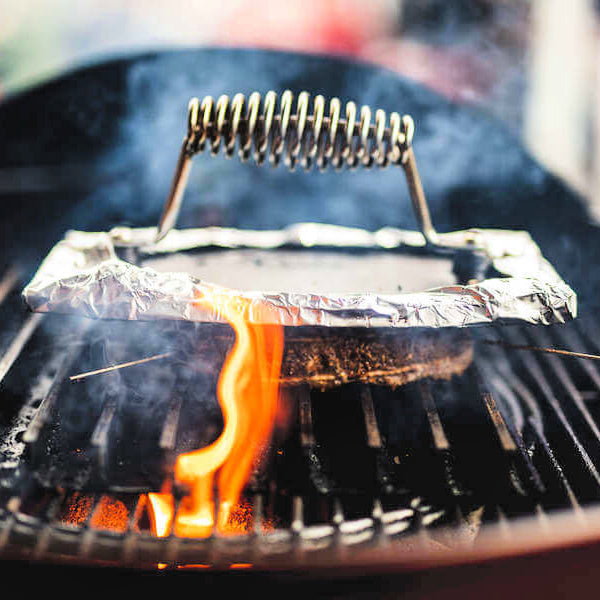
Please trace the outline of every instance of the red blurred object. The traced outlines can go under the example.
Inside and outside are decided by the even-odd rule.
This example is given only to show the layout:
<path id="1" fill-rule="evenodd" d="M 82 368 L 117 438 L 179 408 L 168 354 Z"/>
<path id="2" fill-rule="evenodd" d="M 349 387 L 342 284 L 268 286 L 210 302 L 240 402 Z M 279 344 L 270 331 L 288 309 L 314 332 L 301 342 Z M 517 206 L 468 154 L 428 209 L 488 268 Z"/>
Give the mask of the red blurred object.
<path id="1" fill-rule="evenodd" d="M 225 45 L 264 47 L 360 56 L 365 45 L 375 39 L 388 36 L 396 24 L 394 3 L 379 1 L 366 3 L 357 1 L 343 2 L 336 0 L 313 2 L 273 2 L 269 0 L 250 4 L 244 3 L 240 9 L 232 13 L 222 31 L 217 34 L 216 41 Z"/>

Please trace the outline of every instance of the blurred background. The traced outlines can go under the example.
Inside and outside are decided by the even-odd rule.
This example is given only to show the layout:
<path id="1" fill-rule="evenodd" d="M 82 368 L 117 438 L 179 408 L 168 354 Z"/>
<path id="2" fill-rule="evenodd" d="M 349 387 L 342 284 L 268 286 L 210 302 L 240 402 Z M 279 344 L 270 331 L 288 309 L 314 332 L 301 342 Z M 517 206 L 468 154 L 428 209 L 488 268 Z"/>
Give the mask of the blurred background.
<path id="1" fill-rule="evenodd" d="M 380 64 L 414 79 L 458 102 L 471 104 L 502 120 L 527 146 L 534 156 L 586 197 L 596 218 L 600 218 L 600 162 L 599 3 L 592 0 L 254 0 L 221 0 L 217 2 L 175 0 L 0 0 L 0 99 L 77 66 L 133 52 L 184 46 L 254 46 L 343 55 Z"/>

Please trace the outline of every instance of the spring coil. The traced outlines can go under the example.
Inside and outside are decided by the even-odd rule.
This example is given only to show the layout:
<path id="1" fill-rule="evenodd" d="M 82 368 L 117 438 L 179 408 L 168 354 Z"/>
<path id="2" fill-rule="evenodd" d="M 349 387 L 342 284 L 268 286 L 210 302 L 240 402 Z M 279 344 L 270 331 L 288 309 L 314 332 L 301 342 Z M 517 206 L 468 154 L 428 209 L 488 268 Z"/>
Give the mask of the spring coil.
<path id="1" fill-rule="evenodd" d="M 252 92 L 247 102 L 243 94 L 236 94 L 231 101 L 227 95 L 221 95 L 216 102 L 208 95 L 201 101 L 194 97 L 189 104 L 187 133 L 182 144 L 170 189 L 157 228 L 156 241 L 161 240 L 176 224 L 191 167 L 192 157 L 209 146 L 211 154 L 218 154 L 223 146 L 226 156 L 231 157 L 237 152 L 243 162 L 251 158 L 259 165 L 268 160 L 273 167 L 277 166 L 283 157 L 287 167 L 292 170 L 299 164 L 308 171 L 315 164 L 321 171 L 332 165 L 336 170 L 346 166 L 351 168 L 395 165 L 400 165 L 405 173 L 415 217 L 427 245 L 432 248 L 440 248 L 438 236 L 433 226 L 412 147 L 414 123 L 410 116 L 391 112 L 389 119 L 383 110 L 375 111 L 373 123 L 371 108 L 362 105 L 359 115 L 355 102 L 347 102 L 342 115 L 342 104 L 338 98 L 332 98 L 326 115 L 326 101 L 320 94 L 314 98 L 310 112 L 310 94 L 304 91 L 299 94 L 294 111 L 294 95 L 287 89 L 280 97 L 270 90 L 263 99 L 258 92 Z"/>
<path id="2" fill-rule="evenodd" d="M 188 120 L 187 151 L 190 156 L 203 151 L 208 144 L 211 154 L 218 154 L 222 146 L 227 157 L 232 157 L 236 151 L 243 162 L 251 158 L 259 165 L 264 163 L 267 157 L 271 166 L 276 167 L 283 156 L 285 165 L 292 171 L 299 163 L 306 171 L 314 165 L 322 171 L 331 166 L 337 169 L 347 166 L 351 168 L 376 166 L 381 167 L 402 162 L 413 138 L 414 122 L 409 115 L 400 116 L 397 112 L 391 112 L 388 120 L 386 112 L 380 109 L 375 111 L 373 123 L 371 108 L 362 105 L 359 115 L 356 103 L 347 101 L 342 114 L 342 104 L 338 98 L 331 98 L 327 112 L 325 99 L 321 94 L 315 97 L 310 112 L 310 94 L 305 91 L 299 93 L 294 112 L 294 95 L 287 89 L 280 97 L 271 90 L 263 97 L 255 91 L 246 99 L 243 94 L 237 93 L 232 100 L 224 94 L 215 101 L 211 96 L 204 97 L 201 103 L 196 97 L 189 102 Z"/>

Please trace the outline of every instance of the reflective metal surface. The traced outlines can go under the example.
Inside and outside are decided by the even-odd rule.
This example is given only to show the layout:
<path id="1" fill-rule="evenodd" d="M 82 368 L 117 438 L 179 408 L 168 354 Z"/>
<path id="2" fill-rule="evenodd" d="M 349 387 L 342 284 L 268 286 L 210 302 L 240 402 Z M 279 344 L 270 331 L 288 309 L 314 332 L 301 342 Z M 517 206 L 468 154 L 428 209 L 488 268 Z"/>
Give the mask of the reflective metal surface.
<path id="1" fill-rule="evenodd" d="M 173 231 L 162 241 L 154 243 L 156 229 L 117 228 L 108 233 L 71 232 L 55 246 L 23 293 L 26 302 L 33 311 L 75 313 L 97 318 L 128 319 L 173 319 L 197 321 L 219 321 L 221 317 L 198 306 L 197 299 L 218 286 L 185 273 L 163 273 L 129 263 L 117 256 L 117 247 L 130 246 L 145 255 L 212 247 L 231 248 L 326 247 L 343 248 L 418 249 L 426 244 L 421 234 L 388 228 L 374 232 L 305 222 L 279 231 L 261 232 L 218 228 Z M 495 230 L 471 230 L 440 235 L 442 242 L 451 246 L 471 244 L 483 249 L 493 268 L 500 276 L 462 285 L 448 286 L 415 293 L 381 294 L 370 293 L 334 295 L 315 290 L 310 293 L 295 293 L 287 291 L 231 290 L 232 294 L 248 299 L 247 317 L 250 321 L 295 326 L 310 325 L 368 327 L 461 327 L 508 320 L 545 324 L 562 323 L 576 316 L 576 295 L 544 258 L 527 233 Z"/>

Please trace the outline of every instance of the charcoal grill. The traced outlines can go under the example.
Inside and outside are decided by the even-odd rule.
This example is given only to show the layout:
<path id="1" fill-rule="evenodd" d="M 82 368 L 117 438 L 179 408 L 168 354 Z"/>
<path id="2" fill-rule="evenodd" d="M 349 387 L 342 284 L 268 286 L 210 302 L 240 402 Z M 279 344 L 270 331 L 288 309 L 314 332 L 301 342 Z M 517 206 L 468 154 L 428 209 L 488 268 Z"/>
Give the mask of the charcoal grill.
<path id="1" fill-rule="evenodd" d="M 596 281 L 580 264 L 598 238 L 577 198 L 527 159 L 502 128 L 377 69 L 317 58 L 272 54 L 208 51 L 146 56 L 81 71 L 6 103 L 0 114 L 5 196 L 26 199 L 31 233 L 18 231 L 21 216 L 8 211 L 7 260 L 0 279 L 0 377 L 1 385 L 0 550 L 5 560 L 157 570 L 172 573 L 208 566 L 217 571 L 330 573 L 341 568 L 369 573 L 395 572 L 433 593 L 459 578 L 464 590 L 473 572 L 468 565 L 487 561 L 489 579 L 507 569 L 506 557 L 532 555 L 532 575 L 552 562 L 554 549 L 575 546 L 584 558 L 597 552 L 600 446 L 597 404 L 600 392 L 600 371 L 594 361 L 530 352 L 484 343 L 492 337 L 515 345 L 554 346 L 589 353 L 600 353 L 593 300 Z M 244 495 L 250 515 L 244 535 L 196 540 L 150 536 L 141 493 L 156 489 L 155 470 L 128 473 L 132 449 L 119 444 L 118 439 L 141 440 L 149 462 L 167 470 L 178 443 L 198 443 L 185 428 L 189 397 L 174 392 L 149 430 L 130 415 L 139 414 L 139 396 L 103 394 L 84 415 L 76 398 L 85 393 L 66 380 L 85 361 L 109 360 L 104 342 L 116 327 L 140 327 L 140 323 L 91 325 L 84 318 L 26 313 L 19 295 L 35 264 L 68 224 L 85 229 L 119 220 L 149 225 L 163 196 L 150 193 L 159 170 L 166 190 L 171 169 L 139 160 L 142 147 L 158 132 L 144 129 L 141 139 L 128 139 L 123 157 L 117 143 L 149 117 L 132 113 L 128 95 L 169 80 L 178 90 L 216 85 L 191 66 L 198 61 L 221 64 L 234 89 L 242 74 L 274 80 L 297 66 L 299 87 L 307 76 L 318 80 L 333 72 L 338 95 L 357 81 L 367 82 L 365 96 L 381 96 L 383 88 L 407 94 L 411 112 L 425 123 L 424 153 L 436 151 L 427 144 L 427 121 L 463 119 L 463 136 L 476 136 L 469 127 L 514 153 L 511 164 L 500 164 L 501 174 L 480 189 L 491 209 L 479 207 L 469 194 L 455 211 L 456 195 L 479 183 L 477 173 L 441 173 L 430 197 L 434 214 L 442 229 L 492 224 L 530 229 L 543 250 L 581 295 L 584 315 L 578 321 L 541 330 L 535 327 L 485 328 L 475 332 L 476 361 L 464 375 L 445 382 L 425 380 L 393 390 L 379 386 L 348 385 L 325 393 L 298 386 L 285 391 L 294 410 L 290 435 L 274 442 L 269 462 L 253 476 Z M 36 127 L 37 144 L 15 126 L 15 118 L 30 111 L 41 98 L 55 129 Z M 217 207 L 198 206 L 182 218 L 210 220 L 214 209 L 236 226 L 248 225 L 253 206 L 231 214 Z M 68 211 L 51 222 L 35 223 L 36 208 L 59 198 Z M 110 194 L 118 191 L 120 200 L 130 199 L 130 186 L 148 191 L 147 205 L 111 205 Z M 374 228 L 386 224 L 385 178 L 381 186 L 382 204 L 360 223 Z M 567 212 L 559 233 L 538 207 L 546 201 Z M 44 176 L 26 190 L 18 181 L 26 168 L 42 163 Z M 292 175 L 284 175 L 278 184 L 295 197 L 307 191 Z M 73 184 L 72 172 L 93 164 L 88 182 Z M 152 109 L 163 114 L 167 96 L 150 94 Z M 328 220 L 354 226 L 351 208 Z M 506 201 L 503 210 L 494 213 L 495 193 Z M 334 189 L 332 180 L 312 184 L 317 190 Z M 60 438 L 64 423 L 79 435 Z M 443 567 L 454 564 L 464 567 L 451 576 Z M 176 324 L 178 335 L 187 335 L 181 328 L 208 325 Z M 285 217 L 275 207 L 273 227 Z M 527 210 L 517 206 L 524 195 L 530 199 Z M 88 115 L 77 113 L 73 107 L 85 105 Z M 350 184 L 361 191 L 362 175 Z M 266 191 L 266 211 L 275 206 Z M 177 138 L 164 154 L 172 157 Z M 498 162 L 492 142 L 489 159 Z M 182 78 L 172 78 L 174 64 Z M 136 175 L 129 182 L 124 167 Z M 521 582 L 529 579 L 516 569 Z"/>
<path id="2" fill-rule="evenodd" d="M 512 535 L 516 546 L 523 543 L 523 525 L 516 517 L 528 517 L 527 544 L 533 535 L 551 541 L 555 511 L 568 511 L 576 535 L 593 528 L 593 513 L 586 510 L 598 501 L 600 440 L 594 408 L 600 393 L 600 372 L 593 362 L 520 352 L 477 342 L 477 361 L 465 375 L 448 382 L 424 381 L 392 390 L 377 386 L 346 386 L 334 392 L 317 392 L 301 386 L 286 390 L 298 412 L 291 437 L 273 448 L 273 461 L 249 483 L 246 498 L 253 516 L 243 536 L 195 540 L 153 537 L 144 523 L 140 494 L 157 488 L 147 479 L 132 487 L 122 487 L 120 462 L 130 451 L 119 446 L 127 413 L 140 411 L 133 394 L 117 399 L 109 396 L 95 408 L 93 418 L 76 414 L 73 385 L 65 377 L 107 332 L 104 324 L 91 327 L 85 319 L 61 317 L 57 324 L 17 311 L 19 279 L 9 272 L 2 281 L 8 290 L 1 310 L 20 315 L 16 336 L 11 334 L 1 365 L 8 389 L 21 392 L 5 415 L 3 436 L 2 541 L 4 555 L 43 560 L 70 560 L 152 568 L 161 562 L 175 567 L 200 563 L 220 568 L 250 564 L 259 569 L 335 566 L 340 560 L 367 561 L 370 567 L 407 566 L 424 557 L 445 562 L 512 551 Z M 563 347 L 598 352 L 593 320 L 553 327 L 547 334 L 534 327 L 497 330 L 498 337 L 512 343 Z M 154 434 L 159 466 L 168 458 L 182 425 L 178 418 L 186 400 L 174 394 Z M 83 440 L 91 446 L 79 462 L 70 459 L 59 473 L 44 467 L 50 446 L 57 453 L 49 458 L 60 462 L 78 453 L 77 443 Z M 68 448 L 58 448 L 57 428 L 77 429 L 79 423 L 83 428 Z M 140 420 L 128 441 L 141 439 L 149 422 Z M 47 478 L 36 477 L 29 466 L 32 462 Z M 56 347 L 56 331 L 69 331 Z M 74 394 L 80 403 L 85 394 L 77 389 Z M 483 541 L 469 543 L 477 533 Z M 64 486 L 67 468 L 69 485 Z"/>

